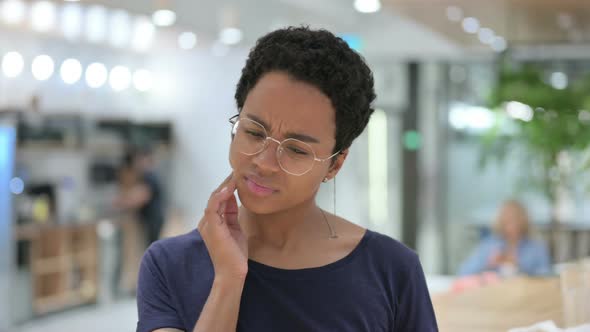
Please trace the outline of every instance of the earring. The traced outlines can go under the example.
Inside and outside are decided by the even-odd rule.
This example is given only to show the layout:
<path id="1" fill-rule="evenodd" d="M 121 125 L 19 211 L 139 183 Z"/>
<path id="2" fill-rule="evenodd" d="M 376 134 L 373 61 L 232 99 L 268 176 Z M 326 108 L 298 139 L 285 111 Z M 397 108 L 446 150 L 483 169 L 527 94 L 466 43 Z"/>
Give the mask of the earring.
<path id="1" fill-rule="evenodd" d="M 324 183 L 328 182 L 329 179 L 326 177 L 321 181 Z"/>

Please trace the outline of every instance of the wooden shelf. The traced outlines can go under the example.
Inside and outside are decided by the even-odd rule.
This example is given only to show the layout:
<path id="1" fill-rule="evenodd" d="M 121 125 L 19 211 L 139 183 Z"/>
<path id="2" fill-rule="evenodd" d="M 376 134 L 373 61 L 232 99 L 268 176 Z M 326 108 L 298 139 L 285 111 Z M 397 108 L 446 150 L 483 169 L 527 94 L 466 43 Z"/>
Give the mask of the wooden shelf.
<path id="1" fill-rule="evenodd" d="M 74 255 L 75 258 L 81 260 L 82 262 L 80 263 L 85 264 L 89 264 L 96 265 L 96 250 L 94 249 L 86 249 L 86 250 L 79 252 Z"/>
<path id="2" fill-rule="evenodd" d="M 63 270 L 67 268 L 69 264 L 70 256 L 66 255 L 64 256 L 55 256 L 57 257 L 38 259 L 32 263 L 32 271 L 36 274 L 42 275 L 45 274 L 58 272 Z"/>
<path id="3" fill-rule="evenodd" d="M 82 304 L 95 302 L 98 288 L 98 242 L 95 223 L 84 225 L 61 225 L 25 226 L 18 233 L 20 239 L 31 241 L 30 259 L 32 278 L 33 300 L 33 309 L 36 314 L 44 314 L 65 309 Z"/>
<path id="4" fill-rule="evenodd" d="M 80 291 L 69 291 L 49 296 L 41 297 L 34 300 L 34 308 L 37 314 L 44 314 L 56 311 L 62 310 L 65 308 L 76 306 L 92 302 L 94 301 L 94 297 L 90 297 L 84 294 Z"/>

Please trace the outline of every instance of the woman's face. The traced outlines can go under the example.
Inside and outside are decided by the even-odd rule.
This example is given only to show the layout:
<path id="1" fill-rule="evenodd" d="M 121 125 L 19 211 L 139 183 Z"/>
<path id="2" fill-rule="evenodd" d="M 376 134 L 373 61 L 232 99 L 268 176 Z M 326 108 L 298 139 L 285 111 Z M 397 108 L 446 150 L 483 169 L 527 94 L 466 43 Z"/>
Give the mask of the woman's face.
<path id="1" fill-rule="evenodd" d="M 133 168 L 129 167 L 125 167 L 119 170 L 119 183 L 122 189 L 127 189 L 133 186 L 138 182 L 139 178 L 137 173 Z"/>
<path id="2" fill-rule="evenodd" d="M 518 207 L 511 205 L 506 205 L 502 210 L 500 215 L 501 221 L 501 230 L 504 237 L 510 240 L 519 240 L 523 235 L 523 223 L 526 222 L 523 218 L 526 218 Z"/>
<path id="3" fill-rule="evenodd" d="M 312 85 L 292 79 L 287 74 L 280 72 L 271 72 L 264 75 L 248 94 L 241 112 L 240 119 L 252 119 L 262 124 L 269 136 L 280 141 L 294 136 L 292 134 L 304 135 L 318 142 L 307 141 L 318 158 L 326 158 L 332 154 L 335 143 L 335 112 L 329 98 Z M 276 154 L 278 143 L 269 141 L 266 149 L 255 155 L 246 155 L 238 152 L 233 141 L 230 150 L 230 160 L 237 183 L 237 190 L 241 203 L 250 211 L 261 214 L 267 214 L 288 209 L 313 200 L 324 177 L 333 178 L 347 155 L 340 155 L 332 168 L 330 160 L 315 163 L 310 171 L 300 176 L 291 175 L 282 170 L 278 162 Z"/>

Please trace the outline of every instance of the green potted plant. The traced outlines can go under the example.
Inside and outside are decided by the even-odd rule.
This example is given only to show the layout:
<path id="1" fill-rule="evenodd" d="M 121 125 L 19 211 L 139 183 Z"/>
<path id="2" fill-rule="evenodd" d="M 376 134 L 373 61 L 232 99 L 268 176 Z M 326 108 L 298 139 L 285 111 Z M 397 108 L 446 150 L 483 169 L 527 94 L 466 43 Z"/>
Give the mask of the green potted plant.
<path id="1" fill-rule="evenodd" d="M 543 71 L 532 65 L 517 65 L 503 61 L 496 83 L 491 92 L 488 106 L 497 112 L 497 124 L 483 136 L 482 165 L 486 164 L 490 159 L 502 160 L 514 148 L 525 154 L 524 159 L 531 164 L 523 165 L 522 178 L 524 184 L 541 191 L 551 206 L 551 229 L 556 230 L 562 220 L 556 210 L 560 191 L 570 188 L 575 175 L 581 171 L 573 160 L 578 161 L 590 146 L 590 76 L 556 87 L 543 79 Z M 507 134 L 506 127 L 511 128 Z"/>

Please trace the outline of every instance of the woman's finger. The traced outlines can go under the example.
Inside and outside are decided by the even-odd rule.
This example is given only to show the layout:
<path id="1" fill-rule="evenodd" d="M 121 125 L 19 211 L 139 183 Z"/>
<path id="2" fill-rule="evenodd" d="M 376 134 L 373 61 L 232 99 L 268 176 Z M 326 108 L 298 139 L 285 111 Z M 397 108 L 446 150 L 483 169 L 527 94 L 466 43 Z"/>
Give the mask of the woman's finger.
<path id="1" fill-rule="evenodd" d="M 235 182 L 230 181 L 228 185 L 224 187 L 217 193 L 213 194 L 210 198 L 207 206 L 205 210 L 205 214 L 208 215 L 215 214 L 219 216 L 225 211 L 221 209 L 222 203 L 228 200 L 233 194 L 235 190 Z"/>
<path id="2" fill-rule="evenodd" d="M 225 178 L 223 182 L 217 187 L 213 193 L 214 194 L 218 193 L 222 189 L 229 184 L 233 177 L 233 172 L 226 178 Z"/>

